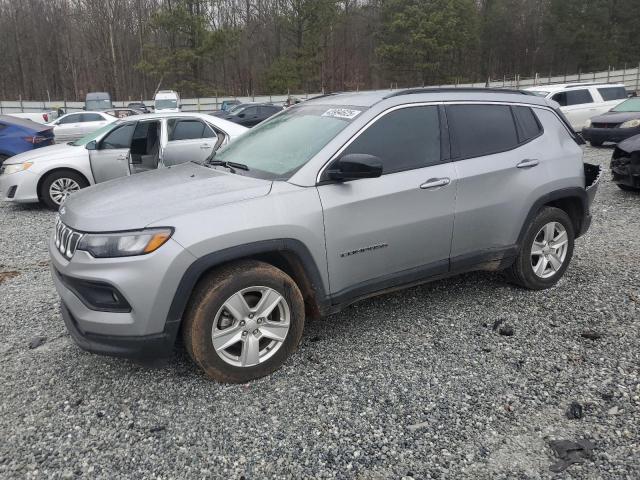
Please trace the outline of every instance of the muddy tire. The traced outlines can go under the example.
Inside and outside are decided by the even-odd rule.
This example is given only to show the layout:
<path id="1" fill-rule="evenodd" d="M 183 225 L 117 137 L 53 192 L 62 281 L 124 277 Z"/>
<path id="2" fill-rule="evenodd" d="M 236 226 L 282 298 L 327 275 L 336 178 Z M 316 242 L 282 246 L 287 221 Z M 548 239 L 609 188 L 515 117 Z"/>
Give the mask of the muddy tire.
<path id="1" fill-rule="evenodd" d="M 185 346 L 192 359 L 211 379 L 224 383 L 242 383 L 268 375 L 280 368 L 299 343 L 303 332 L 305 316 L 303 297 L 295 282 L 284 272 L 269 264 L 257 261 L 248 260 L 233 263 L 215 270 L 199 281 L 188 304 L 183 321 L 182 333 Z"/>
<path id="2" fill-rule="evenodd" d="M 549 288 L 557 283 L 566 271 L 573 254 L 575 234 L 573 224 L 566 212 L 554 207 L 544 207 L 536 216 L 527 228 L 515 262 L 505 272 L 508 280 L 515 284 L 528 289 L 537 290 Z"/>

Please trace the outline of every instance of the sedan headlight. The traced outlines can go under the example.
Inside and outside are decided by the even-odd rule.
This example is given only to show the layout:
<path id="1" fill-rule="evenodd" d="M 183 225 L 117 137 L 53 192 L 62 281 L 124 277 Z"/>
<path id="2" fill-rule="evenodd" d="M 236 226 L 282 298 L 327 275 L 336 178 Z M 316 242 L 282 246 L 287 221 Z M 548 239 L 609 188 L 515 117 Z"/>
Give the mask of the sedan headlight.
<path id="1" fill-rule="evenodd" d="M 634 119 L 625 122 L 621 124 L 619 128 L 632 128 L 639 127 L 640 125 L 640 119 Z"/>
<path id="2" fill-rule="evenodd" d="M 583 127 L 584 128 L 590 128 L 592 124 L 592 122 L 590 119 L 586 121 Z"/>
<path id="3" fill-rule="evenodd" d="M 78 243 L 77 250 L 83 250 L 89 253 L 94 257 L 99 258 L 106 258 L 134 256 L 147 254 L 153 252 L 162 246 L 171 236 L 174 231 L 170 228 L 158 228 L 154 229 L 107 234 L 85 234 Z"/>
<path id="4" fill-rule="evenodd" d="M 22 162 L 24 163 L 12 164 L 4 165 L 2 171 L 3 174 L 7 175 L 20 172 L 28 169 L 34 164 L 31 162 Z"/>

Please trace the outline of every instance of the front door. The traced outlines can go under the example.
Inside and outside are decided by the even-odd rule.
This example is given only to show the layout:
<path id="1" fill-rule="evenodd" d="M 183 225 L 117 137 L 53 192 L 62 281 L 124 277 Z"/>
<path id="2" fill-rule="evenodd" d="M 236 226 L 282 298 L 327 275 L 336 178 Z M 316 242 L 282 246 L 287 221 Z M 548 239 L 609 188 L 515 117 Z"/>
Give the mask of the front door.
<path id="1" fill-rule="evenodd" d="M 167 120 L 167 143 L 163 150 L 162 157 L 162 162 L 164 166 L 170 166 L 191 161 L 202 162 L 211 155 L 215 148 L 217 140 L 217 135 L 207 123 L 199 119 L 193 118 L 175 118 Z"/>
<path id="2" fill-rule="evenodd" d="M 95 182 L 98 183 L 117 178 L 129 175 L 129 160 L 131 141 L 137 122 L 131 122 L 119 126 L 109 132 L 101 141 L 96 144 L 97 149 L 89 151 L 91 167 Z"/>
<path id="3" fill-rule="evenodd" d="M 384 115 L 354 139 L 340 155 L 355 153 L 375 155 L 383 161 L 383 175 L 379 178 L 355 180 L 350 182 L 321 184 L 317 186 L 324 212 L 326 244 L 331 292 L 336 301 L 424 278 L 428 276 L 447 272 L 453 225 L 456 179 L 452 164 L 442 160 L 439 112 L 438 105 L 403 108 Z"/>

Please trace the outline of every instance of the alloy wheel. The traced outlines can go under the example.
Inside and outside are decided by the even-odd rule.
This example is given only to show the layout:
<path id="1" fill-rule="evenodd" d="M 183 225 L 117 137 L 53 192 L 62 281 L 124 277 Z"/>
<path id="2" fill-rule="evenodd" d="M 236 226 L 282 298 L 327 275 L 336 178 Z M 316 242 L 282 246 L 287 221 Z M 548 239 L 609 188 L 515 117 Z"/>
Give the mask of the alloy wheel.
<path id="1" fill-rule="evenodd" d="M 237 292 L 226 300 L 217 313 L 213 323 L 212 334 L 212 340 L 214 348 L 222 360 L 231 365 L 238 367 L 248 367 L 256 365 L 270 359 L 280 348 L 286 339 L 290 326 L 291 315 L 289 306 L 283 296 L 272 288 L 261 286 L 252 286 Z"/>
<path id="2" fill-rule="evenodd" d="M 531 250 L 531 265 L 534 272 L 540 278 L 549 278 L 553 276 L 560 270 L 564 263 L 567 255 L 568 247 L 568 236 L 565 228 L 560 222 L 549 222 L 541 228 L 534 238 Z"/>
<path id="3" fill-rule="evenodd" d="M 74 180 L 70 178 L 66 178 L 62 177 L 64 178 L 59 178 L 52 182 L 49 190 L 49 194 L 52 201 L 57 205 L 61 205 L 64 201 L 70 194 L 80 190 L 80 185 Z"/>

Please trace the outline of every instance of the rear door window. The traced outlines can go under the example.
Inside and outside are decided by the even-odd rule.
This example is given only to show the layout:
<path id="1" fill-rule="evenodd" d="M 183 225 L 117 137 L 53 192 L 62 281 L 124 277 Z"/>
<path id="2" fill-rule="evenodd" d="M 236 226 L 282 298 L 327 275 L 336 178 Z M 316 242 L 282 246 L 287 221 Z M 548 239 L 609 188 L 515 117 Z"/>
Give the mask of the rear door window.
<path id="1" fill-rule="evenodd" d="M 623 99 L 627 98 L 626 88 L 622 87 L 601 87 L 597 89 L 604 101 L 609 101 Z"/>
<path id="2" fill-rule="evenodd" d="M 81 114 L 81 122 L 94 122 L 101 121 L 105 120 L 101 117 L 101 115 L 94 113 L 87 113 L 85 114 Z"/>
<path id="3" fill-rule="evenodd" d="M 593 98 L 591 94 L 588 89 L 577 89 L 573 90 L 568 90 L 564 92 L 560 92 L 555 95 L 551 98 L 562 106 L 566 106 L 579 105 L 584 104 L 593 103 Z"/>
<path id="4" fill-rule="evenodd" d="M 169 130 L 169 141 L 175 141 L 205 138 L 205 126 L 203 122 L 193 119 L 186 120 L 171 120 L 168 122 Z"/>
<path id="5" fill-rule="evenodd" d="M 342 154 L 369 154 L 379 157 L 383 163 L 383 174 L 391 173 L 425 167 L 440 162 L 440 133 L 439 112 L 437 106 L 423 106 L 398 109 L 385 115 L 369 127 L 350 144 Z"/>
<path id="6" fill-rule="evenodd" d="M 447 105 L 446 110 L 448 123 L 452 140 L 452 156 L 457 159 L 461 159 L 484 156 L 509 150 L 517 147 L 519 143 L 514 117 L 509 106 L 505 105 Z"/>

